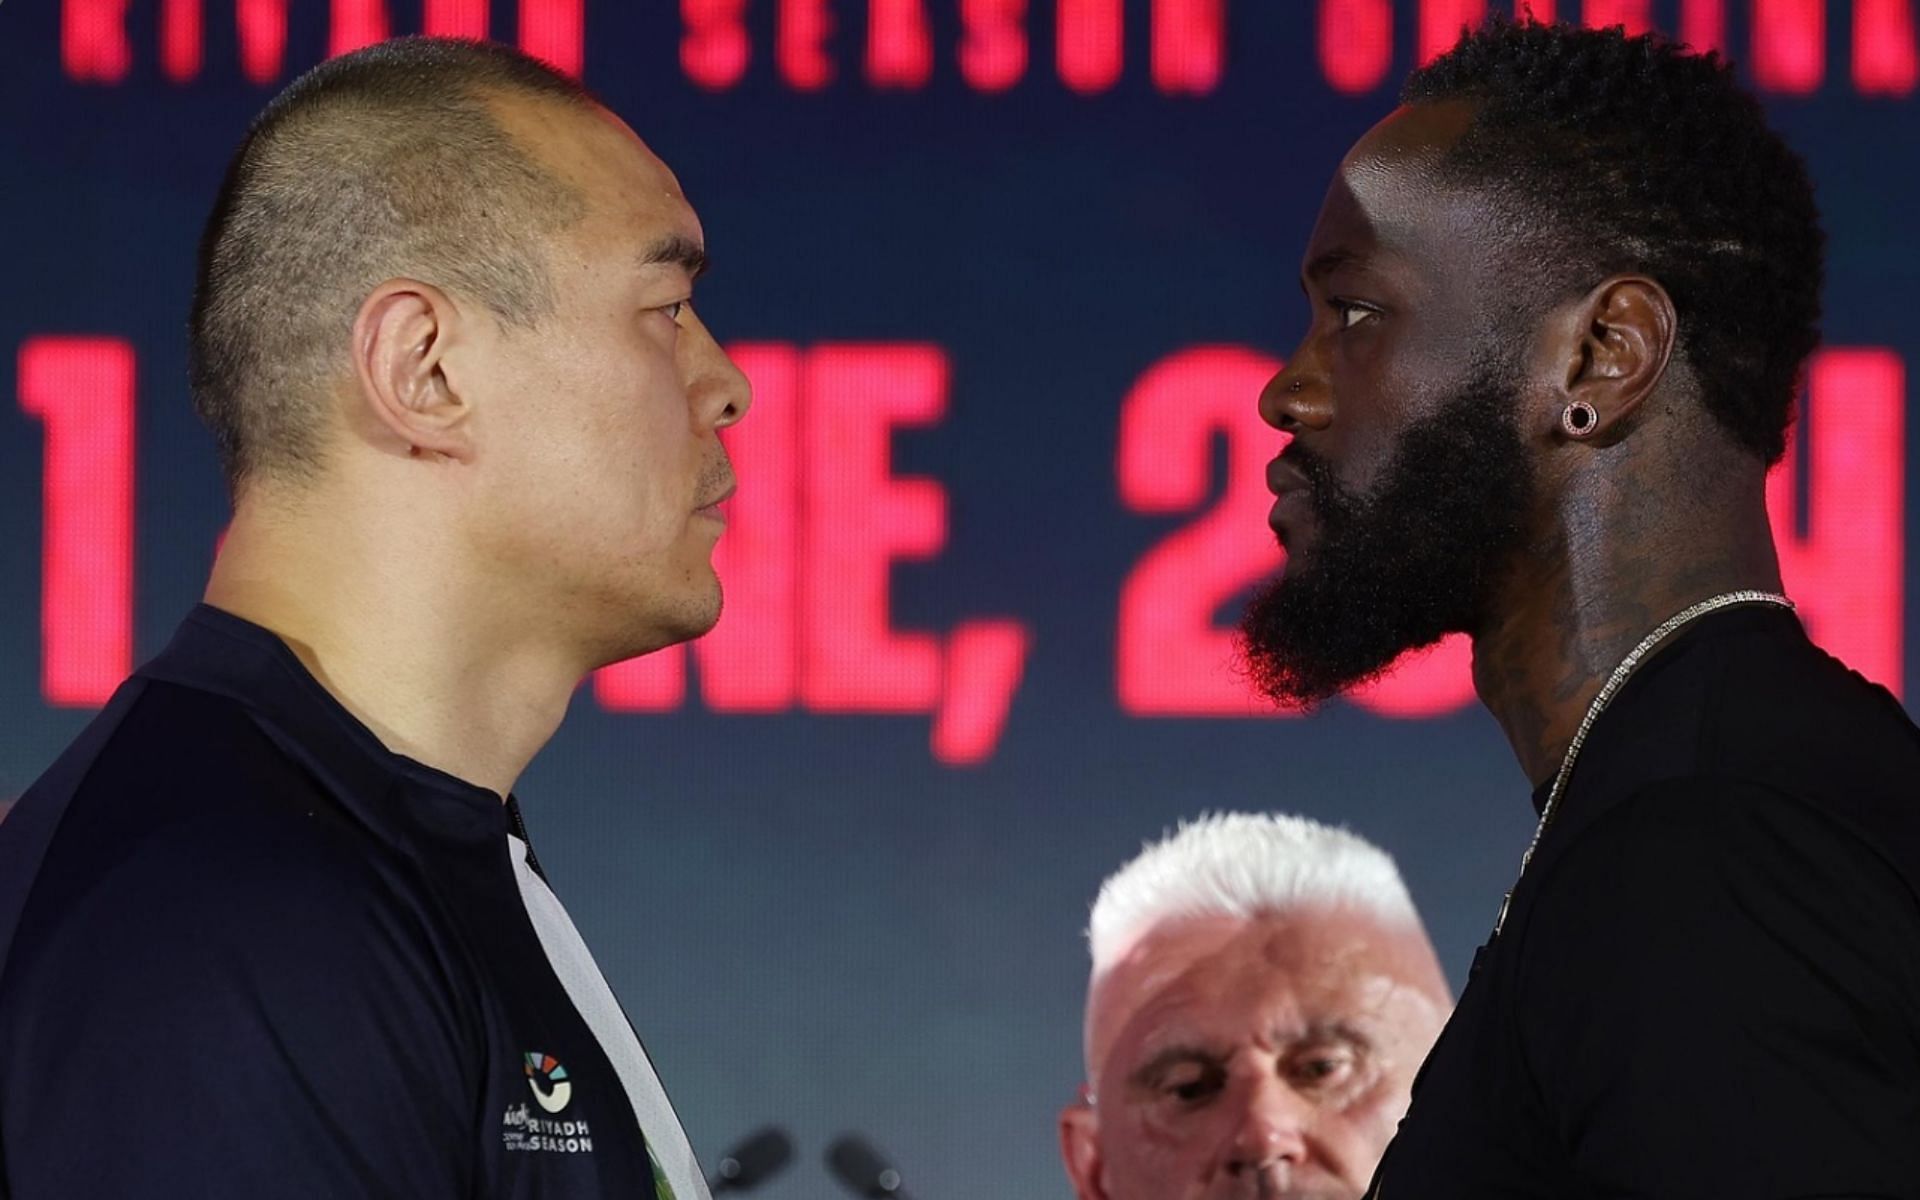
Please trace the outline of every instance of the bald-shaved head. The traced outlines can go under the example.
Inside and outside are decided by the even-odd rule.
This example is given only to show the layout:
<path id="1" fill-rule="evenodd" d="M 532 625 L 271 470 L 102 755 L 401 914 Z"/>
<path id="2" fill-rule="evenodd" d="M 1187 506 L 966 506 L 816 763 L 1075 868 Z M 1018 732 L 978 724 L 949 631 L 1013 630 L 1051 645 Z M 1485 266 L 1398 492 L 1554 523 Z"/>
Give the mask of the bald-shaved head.
<path id="1" fill-rule="evenodd" d="M 483 305 L 505 323 L 531 327 L 551 308 L 546 239 L 585 215 L 586 199 L 510 136 L 495 114 L 499 101 L 527 97 L 588 111 L 598 104 L 578 83 L 539 61 L 493 43 L 405 37 L 328 61 L 295 81 L 258 116 L 231 164 L 203 237 L 191 324 L 190 371 L 196 407 L 215 435 L 227 480 L 236 494 L 253 478 L 307 478 L 320 466 L 326 386 L 349 370 L 350 330 L 362 301 L 380 282 L 405 275 Z"/>

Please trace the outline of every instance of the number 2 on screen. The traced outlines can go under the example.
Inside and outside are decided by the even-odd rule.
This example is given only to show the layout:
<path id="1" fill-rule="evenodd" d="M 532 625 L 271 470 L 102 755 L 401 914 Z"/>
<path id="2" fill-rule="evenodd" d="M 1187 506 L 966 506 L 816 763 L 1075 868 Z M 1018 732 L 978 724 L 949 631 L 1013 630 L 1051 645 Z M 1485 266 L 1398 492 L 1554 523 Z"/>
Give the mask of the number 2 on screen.
<path id="1" fill-rule="evenodd" d="M 1266 527 L 1265 463 L 1284 446 L 1284 437 L 1260 422 L 1256 398 L 1281 365 L 1277 359 L 1241 347 L 1203 346 L 1182 350 L 1160 361 L 1139 378 L 1122 404 L 1116 467 L 1120 494 L 1129 511 L 1146 514 L 1189 513 L 1203 504 L 1219 483 L 1214 477 L 1215 447 L 1223 437 L 1227 446 L 1224 487 L 1214 506 L 1149 550 L 1120 589 L 1115 681 L 1121 708 L 1133 715 L 1252 716 L 1273 710 L 1255 696 L 1242 673 L 1234 669 L 1233 630 L 1215 623 L 1218 610 L 1251 585 L 1277 571 L 1284 557 Z"/>

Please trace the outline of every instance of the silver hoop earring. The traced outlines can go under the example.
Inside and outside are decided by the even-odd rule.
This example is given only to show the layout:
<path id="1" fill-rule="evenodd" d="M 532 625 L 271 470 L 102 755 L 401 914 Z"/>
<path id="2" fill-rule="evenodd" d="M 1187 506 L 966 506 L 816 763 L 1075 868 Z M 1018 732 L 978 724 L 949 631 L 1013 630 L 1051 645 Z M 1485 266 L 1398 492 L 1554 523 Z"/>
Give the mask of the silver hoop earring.
<path id="1" fill-rule="evenodd" d="M 1599 415 L 1594 406 L 1588 402 L 1582 400 L 1569 403 L 1562 413 L 1561 424 L 1567 435 L 1575 439 L 1584 439 L 1591 435 L 1597 427 Z"/>

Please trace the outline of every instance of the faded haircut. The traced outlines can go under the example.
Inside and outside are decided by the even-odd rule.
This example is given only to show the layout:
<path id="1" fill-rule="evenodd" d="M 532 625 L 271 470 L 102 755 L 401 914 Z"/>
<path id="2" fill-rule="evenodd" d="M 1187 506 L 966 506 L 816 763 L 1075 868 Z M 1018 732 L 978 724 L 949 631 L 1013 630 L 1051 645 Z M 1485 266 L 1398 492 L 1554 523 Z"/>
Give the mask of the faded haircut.
<path id="1" fill-rule="evenodd" d="M 1737 444 L 1769 465 L 1782 459 L 1802 369 L 1819 339 L 1825 240 L 1806 164 L 1769 125 L 1764 109 L 1716 53 L 1698 54 L 1661 36 L 1495 18 L 1409 78 L 1401 96 L 1407 104 L 1462 100 L 1476 105 L 1471 126 L 1450 151 L 1441 169 L 1461 182 L 1482 187 L 1514 216 L 1517 277 L 1533 304 L 1582 293 L 1612 273 L 1645 272 L 1667 289 L 1678 316 L 1678 349 L 1698 380 L 1705 409 Z"/>
<path id="2" fill-rule="evenodd" d="M 1157 925 L 1176 920 L 1220 916 L 1242 919 L 1313 909 L 1340 908 L 1368 913 L 1388 926 L 1420 928 L 1419 916 L 1394 862 L 1385 851 L 1356 834 L 1295 815 L 1224 813 L 1201 816 L 1150 844 L 1104 882 L 1093 905 L 1088 933 L 1094 979 L 1101 977 Z"/>
<path id="3" fill-rule="evenodd" d="M 409 276 L 482 304 L 506 324 L 529 328 L 552 309 L 545 239 L 585 215 L 586 200 L 518 145 L 489 110 L 489 99 L 514 94 L 538 96 L 585 110 L 598 103 L 577 82 L 544 63 L 496 43 L 416 37 L 392 40 L 326 62 L 298 78 L 257 116 L 231 163 L 202 238 L 190 324 L 189 370 L 195 408 L 214 436 L 230 492 L 256 477 L 307 479 L 320 467 L 325 385 L 347 369 L 351 325 L 366 296 L 386 279 Z"/>

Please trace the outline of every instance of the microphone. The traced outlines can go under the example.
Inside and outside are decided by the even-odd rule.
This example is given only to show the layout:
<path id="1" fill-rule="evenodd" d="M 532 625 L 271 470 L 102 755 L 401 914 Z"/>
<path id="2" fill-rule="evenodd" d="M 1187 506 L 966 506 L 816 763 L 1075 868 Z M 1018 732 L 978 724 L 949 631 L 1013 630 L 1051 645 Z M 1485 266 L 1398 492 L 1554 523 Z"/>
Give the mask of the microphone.
<path id="1" fill-rule="evenodd" d="M 760 1184 L 784 1168 L 792 1158 L 793 1144 L 786 1130 L 770 1125 L 752 1134 L 733 1147 L 719 1160 L 710 1189 L 711 1193 L 743 1192 Z"/>
<path id="2" fill-rule="evenodd" d="M 899 1170 L 892 1165 L 879 1150 L 857 1134 L 842 1134 L 830 1145 L 826 1157 L 827 1164 L 837 1180 L 853 1194 L 873 1200 L 909 1200 Z"/>

